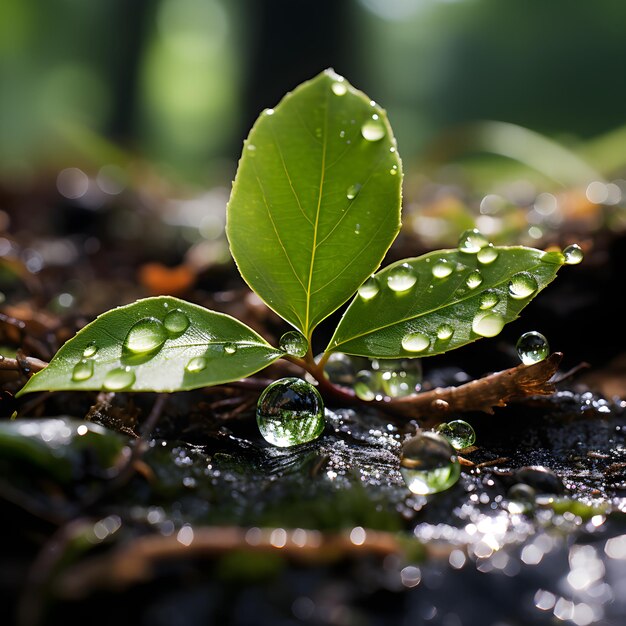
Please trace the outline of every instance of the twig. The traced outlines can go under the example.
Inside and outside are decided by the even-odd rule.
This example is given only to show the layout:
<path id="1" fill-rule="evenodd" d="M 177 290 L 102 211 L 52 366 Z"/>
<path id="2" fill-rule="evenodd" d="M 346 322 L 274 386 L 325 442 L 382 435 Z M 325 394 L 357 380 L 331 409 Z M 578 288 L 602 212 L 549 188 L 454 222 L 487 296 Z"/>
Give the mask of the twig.
<path id="1" fill-rule="evenodd" d="M 4 357 L 0 355 L 0 370 L 16 371 L 27 374 L 39 371 L 45 368 L 49 363 L 34 357 L 21 356 L 20 358 L 14 358 Z"/>

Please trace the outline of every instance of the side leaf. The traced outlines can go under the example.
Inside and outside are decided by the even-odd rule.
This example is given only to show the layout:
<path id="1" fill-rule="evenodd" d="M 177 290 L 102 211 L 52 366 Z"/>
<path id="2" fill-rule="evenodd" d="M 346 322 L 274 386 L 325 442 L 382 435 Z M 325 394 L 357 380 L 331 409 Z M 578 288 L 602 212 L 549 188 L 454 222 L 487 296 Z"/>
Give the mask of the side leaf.
<path id="1" fill-rule="evenodd" d="M 352 296 L 358 287 L 379 265 L 399 230 L 402 171 L 395 140 L 384 111 L 333 71 L 327 70 L 285 96 L 276 109 L 268 109 L 259 117 L 245 143 L 227 210 L 227 233 L 232 254 L 243 277 L 252 289 L 275 311 L 309 338 L 313 328 Z"/>
<path id="2" fill-rule="evenodd" d="M 452 350 L 480 338 L 497 335 L 505 324 L 514 320 L 535 295 L 554 279 L 557 271 L 564 261 L 563 254 L 518 246 L 490 248 L 487 255 L 468 254 L 457 250 L 444 250 L 432 252 L 417 258 L 406 259 L 390 265 L 364 284 L 342 318 L 327 348 L 327 352 L 340 352 L 369 357 L 387 358 L 432 356 Z M 478 256 L 491 262 L 480 264 Z"/>
<path id="3" fill-rule="evenodd" d="M 283 352 L 274 348 L 250 328 L 232 317 L 171 297 L 156 297 L 142 300 L 104 313 L 80 331 L 60 349 L 47 367 L 33 376 L 18 394 L 44 390 L 72 390 L 149 391 L 168 392 L 189 389 L 235 381 L 257 372 L 282 356 Z"/>

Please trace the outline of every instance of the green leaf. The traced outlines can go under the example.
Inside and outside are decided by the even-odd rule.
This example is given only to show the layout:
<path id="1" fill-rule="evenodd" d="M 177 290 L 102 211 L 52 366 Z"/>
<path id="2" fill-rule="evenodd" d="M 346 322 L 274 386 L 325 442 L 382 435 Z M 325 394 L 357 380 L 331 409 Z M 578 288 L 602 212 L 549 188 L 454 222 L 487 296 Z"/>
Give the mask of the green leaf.
<path id="1" fill-rule="evenodd" d="M 395 141 L 384 111 L 341 77 L 328 70 L 288 94 L 274 110 L 266 110 L 255 123 L 245 144 L 228 206 L 227 231 L 232 254 L 244 279 L 271 308 L 310 338 L 312 329 L 353 295 L 358 287 L 378 266 L 399 231 L 402 172 Z"/>
<path id="2" fill-rule="evenodd" d="M 343 352 L 354 355 L 388 358 L 433 356 L 457 348 L 485 336 L 493 336 L 499 332 L 504 324 L 516 319 L 519 313 L 540 290 L 553 280 L 564 259 L 560 252 L 546 252 L 526 247 L 496 247 L 497 259 L 487 264 L 481 264 L 476 255 L 453 250 L 436 251 L 417 258 L 406 259 L 390 265 L 375 276 L 374 283 L 367 282 L 350 305 L 340 322 L 327 348 L 327 352 Z M 509 282 L 519 276 L 536 280 L 536 288 L 525 297 L 513 297 L 509 291 Z M 388 285 L 402 286 L 402 269 L 417 279 L 406 291 L 395 291 Z M 471 289 L 467 281 L 479 276 L 483 282 Z M 487 308 L 488 301 L 493 302 L 493 306 Z M 448 276 L 440 276 L 451 270 Z M 405 284 L 411 281 L 405 276 Z"/>
<path id="3" fill-rule="evenodd" d="M 19 394 L 47 390 L 121 390 L 166 392 L 191 389 L 234 381 L 253 374 L 278 359 L 284 353 L 271 346 L 250 328 L 233 318 L 172 297 L 157 297 L 146 299 L 106 312 L 80 331 L 61 348 L 46 368 L 32 377 Z"/>

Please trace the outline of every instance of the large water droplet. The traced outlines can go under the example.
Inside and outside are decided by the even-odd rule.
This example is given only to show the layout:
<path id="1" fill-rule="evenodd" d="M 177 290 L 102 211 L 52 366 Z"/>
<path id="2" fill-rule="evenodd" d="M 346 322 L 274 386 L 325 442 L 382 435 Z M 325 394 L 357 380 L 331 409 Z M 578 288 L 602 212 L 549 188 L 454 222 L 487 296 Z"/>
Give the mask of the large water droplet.
<path id="1" fill-rule="evenodd" d="M 328 358 L 324 366 L 324 375 L 334 384 L 347 387 L 351 387 L 355 384 L 356 372 L 352 359 L 348 355 L 341 353 L 332 353 Z"/>
<path id="2" fill-rule="evenodd" d="M 136 379 L 135 374 L 127 365 L 126 367 L 120 367 L 110 370 L 106 375 L 103 382 L 104 389 L 111 391 L 119 391 L 127 388 L 133 385 Z"/>
<path id="3" fill-rule="evenodd" d="M 472 426 L 467 422 L 463 420 L 454 420 L 447 423 L 440 424 L 437 428 L 437 432 L 444 436 L 457 451 L 474 445 L 476 439 L 476 435 Z"/>
<path id="4" fill-rule="evenodd" d="M 523 364 L 529 365 L 546 359 L 549 353 L 549 345 L 545 335 L 535 331 L 530 331 L 521 335 L 516 345 L 518 354 Z"/>
<path id="5" fill-rule="evenodd" d="M 387 275 L 387 283 L 390 289 L 396 292 L 402 292 L 406 291 L 415 285 L 417 278 L 411 266 L 406 263 L 397 266 L 390 271 Z"/>
<path id="6" fill-rule="evenodd" d="M 427 349 L 430 344 L 430 338 L 423 333 L 419 332 L 412 332 L 414 333 L 409 333 L 402 339 L 401 344 L 403 349 L 410 352 L 421 352 Z"/>
<path id="7" fill-rule="evenodd" d="M 454 332 L 454 328 L 450 324 L 444 323 L 439 326 L 436 331 L 437 337 L 440 340 L 444 341 L 449 339 L 453 336 Z"/>
<path id="8" fill-rule="evenodd" d="M 529 297 L 537 290 L 538 286 L 536 279 L 528 272 L 520 272 L 512 277 L 511 281 L 509 283 L 509 293 L 512 298 L 517 299 L 523 299 Z"/>
<path id="9" fill-rule="evenodd" d="M 486 246 L 481 248 L 477 253 L 477 260 L 482 264 L 489 264 L 496 260 L 498 256 L 498 251 L 491 242 Z"/>
<path id="10" fill-rule="evenodd" d="M 331 85 L 332 92 L 337 96 L 341 96 L 345 95 L 347 91 L 347 87 L 344 82 L 333 82 Z"/>
<path id="11" fill-rule="evenodd" d="M 324 409 L 322 398 L 316 388 L 309 383 L 298 378 L 283 378 L 269 385 L 262 393 L 258 401 L 256 414 L 259 430 L 264 439 L 269 443 L 279 447 L 287 447 L 305 443 L 313 440 L 320 436 L 325 428 Z"/>
<path id="12" fill-rule="evenodd" d="M 483 277 L 479 270 L 474 270 L 467 276 L 466 280 L 466 284 L 470 289 L 474 289 L 481 285 L 483 281 Z"/>
<path id="13" fill-rule="evenodd" d="M 77 362 L 73 369 L 72 380 L 77 382 L 89 379 L 93 376 L 94 368 L 94 361 L 86 359 L 82 359 Z"/>
<path id="14" fill-rule="evenodd" d="M 372 276 L 363 283 L 358 289 L 358 293 L 361 298 L 365 300 L 369 300 L 375 297 L 379 292 L 379 283 L 377 277 Z"/>
<path id="15" fill-rule="evenodd" d="M 174 309 L 165 316 L 163 323 L 167 331 L 172 334 L 179 334 L 184 332 L 189 327 L 190 321 L 186 314 L 181 309 Z"/>
<path id="16" fill-rule="evenodd" d="M 279 347 L 290 356 L 300 358 L 305 356 L 308 350 L 309 346 L 307 339 L 299 332 L 294 330 L 286 332 L 282 335 L 279 341 Z"/>
<path id="17" fill-rule="evenodd" d="M 95 356 L 98 351 L 98 348 L 95 342 L 92 342 L 87 345 L 83 351 L 83 355 L 84 357 L 89 358 Z"/>
<path id="18" fill-rule="evenodd" d="M 450 275 L 454 270 L 454 266 L 451 262 L 446 259 L 442 258 L 435 263 L 432 268 L 432 273 L 435 278 L 444 278 Z"/>
<path id="19" fill-rule="evenodd" d="M 578 244 L 573 244 L 568 246 L 563 250 L 564 260 L 566 264 L 571 265 L 575 265 L 581 263 L 584 257 L 583 252 L 581 248 Z"/>
<path id="20" fill-rule="evenodd" d="M 366 401 L 370 401 L 375 399 L 379 390 L 379 383 L 377 375 L 369 370 L 362 370 L 357 372 L 354 387 L 355 394 L 361 399 Z"/>
<path id="21" fill-rule="evenodd" d="M 346 193 L 347 199 L 351 200 L 355 199 L 361 189 L 362 185 L 358 183 L 352 185 L 348 188 Z"/>
<path id="22" fill-rule="evenodd" d="M 140 354 L 152 352 L 160 348 L 166 340 L 168 336 L 166 328 L 158 319 L 151 317 L 147 317 L 135 323 L 128 333 L 124 343 L 124 348 L 131 352 Z"/>
<path id="23" fill-rule="evenodd" d="M 400 471 L 409 490 L 415 494 L 426 495 L 440 492 L 446 490 L 456 483 L 460 475 L 460 465 L 451 445 L 445 437 L 433 432 L 424 432 L 408 440 L 402 447 L 400 463 Z"/>
<path id="24" fill-rule="evenodd" d="M 207 365 L 207 359 L 201 356 L 197 356 L 192 358 L 187 364 L 185 368 L 187 372 L 192 373 L 196 373 L 201 371 L 205 369 Z"/>
<path id="25" fill-rule="evenodd" d="M 489 290 L 484 292 L 481 296 L 479 300 L 479 307 L 484 310 L 493 308 L 499 301 L 499 297 L 497 292 L 493 290 Z"/>
<path id="26" fill-rule="evenodd" d="M 385 129 L 383 124 L 378 117 L 378 115 L 374 115 L 361 126 L 361 133 L 364 139 L 373 142 L 381 140 L 385 135 Z"/>
<path id="27" fill-rule="evenodd" d="M 489 241 L 481 232 L 476 229 L 470 229 L 462 233 L 458 242 L 458 248 L 460 252 L 471 254 L 477 254 L 482 249 L 489 245 Z"/>
<path id="28" fill-rule="evenodd" d="M 230 342 L 223 345 L 224 353 L 230 355 L 234 354 L 237 352 L 238 348 L 236 343 L 234 343 Z"/>
<path id="29" fill-rule="evenodd" d="M 493 337 L 500 333 L 504 325 L 505 321 L 503 317 L 496 313 L 478 313 L 474 318 L 472 324 L 472 329 L 475 333 L 484 337 Z"/>

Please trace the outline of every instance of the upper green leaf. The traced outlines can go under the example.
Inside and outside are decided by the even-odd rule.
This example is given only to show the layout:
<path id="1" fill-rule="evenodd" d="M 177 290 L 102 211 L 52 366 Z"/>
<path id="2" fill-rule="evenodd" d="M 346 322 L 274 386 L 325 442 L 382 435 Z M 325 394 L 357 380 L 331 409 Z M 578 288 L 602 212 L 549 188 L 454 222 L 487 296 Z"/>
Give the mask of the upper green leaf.
<path id="1" fill-rule="evenodd" d="M 312 329 L 347 300 L 378 266 L 399 231 L 402 172 L 395 141 L 384 111 L 334 72 L 327 70 L 288 94 L 274 110 L 268 109 L 259 117 L 246 141 L 228 206 L 227 231 L 232 254 L 244 279 L 271 308 L 310 338 Z"/>
<path id="2" fill-rule="evenodd" d="M 436 355 L 459 347 L 484 336 L 496 336 L 505 324 L 517 318 L 520 311 L 542 289 L 555 278 L 558 269 L 564 261 L 562 254 L 521 247 L 489 247 L 490 254 L 480 255 L 453 250 L 435 251 L 417 258 L 406 259 L 390 265 L 364 284 L 344 315 L 326 351 L 381 358 L 416 357 Z M 480 263 L 480 258 L 491 262 Z"/>
<path id="3" fill-rule="evenodd" d="M 234 381 L 253 374 L 282 356 L 283 352 L 270 346 L 266 341 L 246 325 L 227 315 L 208 310 L 172 297 L 157 297 L 146 299 L 106 312 L 80 331 L 61 348 L 46 368 L 33 376 L 19 393 L 46 390 L 122 390 L 166 392 L 191 389 Z"/>

